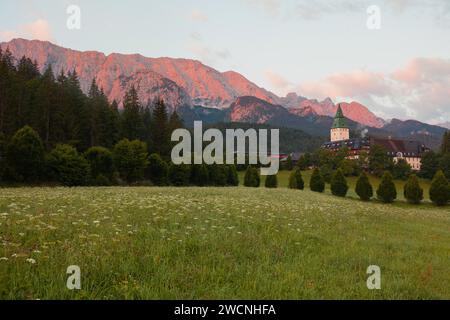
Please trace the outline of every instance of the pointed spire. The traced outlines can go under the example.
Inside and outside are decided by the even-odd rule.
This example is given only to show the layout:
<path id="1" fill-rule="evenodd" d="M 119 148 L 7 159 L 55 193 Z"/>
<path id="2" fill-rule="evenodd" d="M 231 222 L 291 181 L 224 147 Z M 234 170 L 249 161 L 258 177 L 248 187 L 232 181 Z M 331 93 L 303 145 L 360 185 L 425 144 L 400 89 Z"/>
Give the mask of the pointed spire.
<path id="1" fill-rule="evenodd" d="M 346 119 L 343 114 L 340 104 L 338 104 L 338 108 L 334 119 L 332 128 L 348 128 L 347 124 L 346 123 Z"/>

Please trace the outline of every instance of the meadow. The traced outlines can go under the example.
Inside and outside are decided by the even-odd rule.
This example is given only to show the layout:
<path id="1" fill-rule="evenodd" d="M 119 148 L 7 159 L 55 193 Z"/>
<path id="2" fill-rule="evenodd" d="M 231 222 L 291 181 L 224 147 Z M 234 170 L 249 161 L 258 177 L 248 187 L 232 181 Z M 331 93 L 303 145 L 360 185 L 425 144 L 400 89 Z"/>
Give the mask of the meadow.
<path id="1" fill-rule="evenodd" d="M 0 299 L 346 299 L 450 299 L 450 207 L 439 208 L 428 204 L 413 206 L 400 201 L 393 205 L 385 205 L 377 202 L 365 203 L 349 198 L 341 199 L 330 195 L 297 190 L 233 187 L 226 188 L 120 187 L 90 188 L 0 188 Z M 368 265 L 380 265 L 382 277 L 382 290 L 369 290 L 366 285 Z M 81 267 L 81 290 L 68 290 L 66 269 L 70 264 Z M 283 171 L 280 175 L 280 187 L 287 176 Z"/>

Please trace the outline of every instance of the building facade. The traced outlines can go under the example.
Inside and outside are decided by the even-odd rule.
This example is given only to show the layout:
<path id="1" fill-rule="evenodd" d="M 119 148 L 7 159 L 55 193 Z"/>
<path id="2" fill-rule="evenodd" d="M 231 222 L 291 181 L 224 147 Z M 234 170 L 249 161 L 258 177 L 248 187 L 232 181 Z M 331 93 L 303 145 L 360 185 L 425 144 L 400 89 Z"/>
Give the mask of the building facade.
<path id="1" fill-rule="evenodd" d="M 404 159 L 411 167 L 415 171 L 419 171 L 421 168 L 421 159 L 423 154 L 430 150 L 424 145 L 417 141 L 388 138 L 365 137 L 361 138 L 350 138 L 350 131 L 343 114 L 342 110 L 339 105 L 330 133 L 330 141 L 323 144 L 323 148 L 333 151 L 337 151 L 345 146 L 349 149 L 348 159 L 359 159 L 360 152 L 370 152 L 371 146 L 379 145 L 385 148 L 388 156 L 392 158 L 395 163 L 400 159 Z"/>

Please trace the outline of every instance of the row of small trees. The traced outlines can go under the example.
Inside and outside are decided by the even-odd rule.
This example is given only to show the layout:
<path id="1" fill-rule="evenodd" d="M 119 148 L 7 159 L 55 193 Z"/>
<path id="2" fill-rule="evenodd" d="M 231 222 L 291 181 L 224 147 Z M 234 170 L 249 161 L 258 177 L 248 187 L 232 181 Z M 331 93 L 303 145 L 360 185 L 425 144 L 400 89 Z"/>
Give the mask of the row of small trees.
<path id="1" fill-rule="evenodd" d="M 439 206 L 446 205 L 450 200 L 450 184 L 441 169 L 436 174 L 432 181 L 429 192 L 430 200 Z M 397 193 L 396 186 L 393 181 L 393 175 L 387 170 L 383 175 L 379 186 L 376 191 L 377 198 L 384 203 L 392 203 L 397 197 Z M 423 199 L 424 192 L 416 175 L 410 175 L 404 187 L 404 196 L 407 201 L 412 204 L 420 204 Z M 332 194 L 336 196 L 343 197 L 347 195 L 349 188 L 346 178 L 341 169 L 337 169 L 333 174 L 331 179 L 330 186 Z M 374 195 L 373 188 L 366 173 L 362 172 L 359 177 L 356 184 L 355 189 L 356 194 L 364 201 L 370 201 Z M 311 175 L 309 186 L 312 191 L 321 193 L 325 191 L 326 183 L 324 176 L 317 167 Z M 303 190 L 305 186 L 300 167 L 296 167 L 291 173 L 289 177 L 289 188 L 294 189 Z M 260 187 L 260 178 L 258 170 L 250 165 L 245 174 L 244 185 L 248 187 Z M 265 187 L 270 188 L 276 188 L 278 185 L 277 175 L 266 176 Z"/>
<path id="2" fill-rule="evenodd" d="M 450 184 L 443 172 L 439 170 L 432 180 L 429 192 L 430 200 L 439 206 L 446 205 L 450 199 Z M 383 175 L 380 183 L 376 191 L 377 198 L 384 203 L 392 203 L 397 197 L 397 191 L 394 183 L 392 174 L 387 170 Z M 416 175 L 410 175 L 404 187 L 404 196 L 407 201 L 412 204 L 420 204 L 423 199 L 424 192 Z M 330 185 L 332 194 L 341 197 L 345 197 L 349 189 L 348 184 L 344 175 L 339 168 L 332 176 Z M 357 181 L 355 189 L 356 194 L 364 201 L 369 201 L 373 196 L 373 188 L 365 172 L 362 172 Z M 325 181 L 319 169 L 315 169 L 311 177 L 310 186 L 311 190 L 317 192 L 323 192 L 325 188 Z"/>
<path id="3" fill-rule="evenodd" d="M 26 126 L 16 132 L 10 141 L 0 139 L 0 182 L 7 183 L 45 183 L 54 182 L 67 186 L 133 184 L 147 182 L 156 185 L 173 185 L 178 186 L 193 185 L 204 186 L 209 185 L 224 186 L 231 185 L 235 186 L 239 184 L 238 174 L 235 165 L 174 165 L 165 161 L 156 152 L 149 156 L 146 143 L 141 141 L 124 139 L 115 144 L 111 150 L 107 148 L 95 146 L 90 148 L 83 153 L 79 153 L 73 146 L 65 144 L 59 144 L 49 152 L 45 153 L 45 147 L 38 133 L 30 127 Z"/>

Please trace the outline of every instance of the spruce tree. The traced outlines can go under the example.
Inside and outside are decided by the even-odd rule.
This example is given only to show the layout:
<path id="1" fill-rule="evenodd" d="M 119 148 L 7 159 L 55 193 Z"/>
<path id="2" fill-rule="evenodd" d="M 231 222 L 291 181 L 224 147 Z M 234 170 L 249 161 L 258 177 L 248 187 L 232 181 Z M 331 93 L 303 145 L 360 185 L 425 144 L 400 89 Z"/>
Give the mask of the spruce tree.
<path id="1" fill-rule="evenodd" d="M 228 169 L 227 184 L 231 186 L 238 186 L 239 184 L 239 179 L 236 167 L 234 164 L 226 166 Z"/>
<path id="2" fill-rule="evenodd" d="M 347 193 L 348 189 L 348 185 L 344 175 L 343 174 L 341 169 L 337 169 L 333 176 L 331 180 L 331 191 L 333 195 L 341 197 L 345 197 Z"/>
<path id="3" fill-rule="evenodd" d="M 419 180 L 416 175 L 410 175 L 410 176 L 404 187 L 404 196 L 407 201 L 412 204 L 419 204 L 423 199 L 423 189 L 420 187 Z"/>
<path id="4" fill-rule="evenodd" d="M 385 203 L 392 203 L 397 197 L 397 193 L 395 185 L 393 181 L 393 177 L 389 171 L 386 171 L 383 175 L 381 181 L 381 182 L 377 190 L 377 195 L 378 199 Z"/>
<path id="5" fill-rule="evenodd" d="M 168 116 L 167 109 L 163 100 L 159 98 L 155 103 L 153 109 L 152 120 L 151 133 L 152 145 L 152 150 L 157 153 L 160 154 L 163 159 L 168 159 L 170 156 L 170 150 L 171 144 L 169 131 L 168 120 Z"/>
<path id="6" fill-rule="evenodd" d="M 318 168 L 315 168 L 313 172 L 310 179 L 310 187 L 311 191 L 322 193 L 325 189 L 325 181 Z"/>
<path id="7" fill-rule="evenodd" d="M 355 190 L 360 199 L 364 201 L 368 201 L 372 198 L 373 194 L 373 189 L 368 178 L 368 177 L 365 172 L 362 172 L 357 181 Z"/>
<path id="8" fill-rule="evenodd" d="M 266 175 L 265 186 L 267 188 L 277 188 L 278 186 L 278 182 L 277 175 L 268 175 L 267 177 Z"/>
<path id="9" fill-rule="evenodd" d="M 260 178 L 258 170 L 250 165 L 247 168 L 244 179 L 244 186 L 249 187 L 256 187 L 256 188 L 260 186 Z"/>
<path id="10" fill-rule="evenodd" d="M 294 189 L 303 190 L 304 188 L 304 182 L 302 176 L 301 171 L 299 167 L 296 167 L 291 173 L 289 177 L 289 187 L 290 189 Z"/>
<path id="11" fill-rule="evenodd" d="M 439 170 L 434 177 L 431 184 L 429 192 L 430 198 L 432 202 L 439 206 L 444 206 L 449 202 L 450 198 L 450 185 L 442 170 Z"/>
<path id="12" fill-rule="evenodd" d="M 131 140 L 142 139 L 144 127 L 141 115 L 142 109 L 138 96 L 136 88 L 135 89 L 134 85 L 126 92 L 123 103 L 122 122 L 121 126 L 122 132 L 122 137 Z"/>

